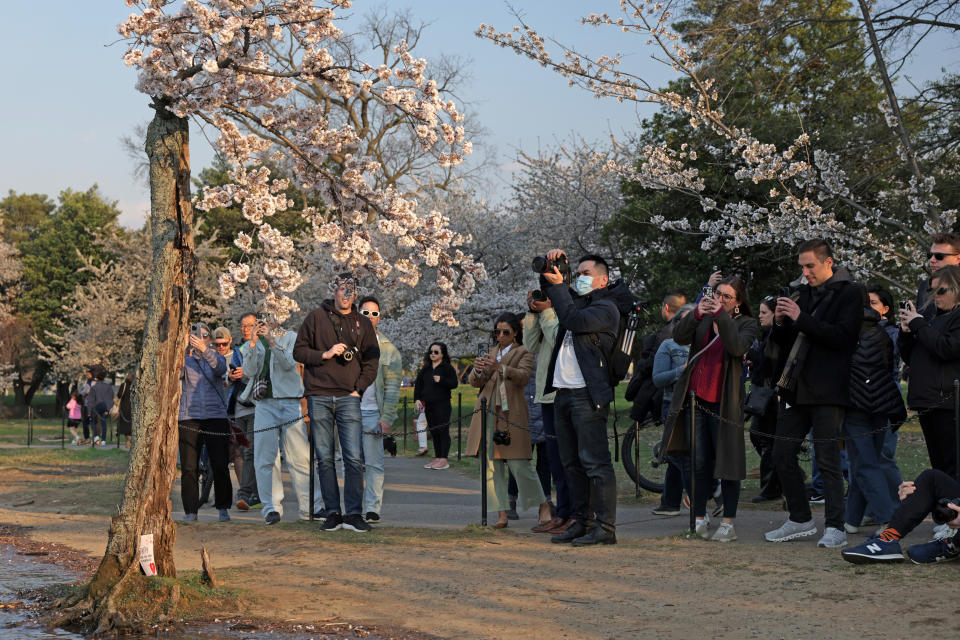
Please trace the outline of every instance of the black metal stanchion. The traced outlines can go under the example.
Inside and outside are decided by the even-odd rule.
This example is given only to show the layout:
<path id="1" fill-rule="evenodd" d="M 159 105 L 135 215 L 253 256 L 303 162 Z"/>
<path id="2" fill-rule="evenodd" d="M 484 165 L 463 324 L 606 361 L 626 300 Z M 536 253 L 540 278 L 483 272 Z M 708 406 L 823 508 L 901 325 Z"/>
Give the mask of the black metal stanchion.
<path id="1" fill-rule="evenodd" d="M 32 415 L 33 411 L 32 407 L 28 406 L 27 411 L 27 445 L 29 448 L 32 444 L 33 428 L 33 417 Z"/>
<path id="2" fill-rule="evenodd" d="M 480 452 L 481 501 L 482 503 L 481 514 L 481 526 L 487 526 L 487 485 L 486 480 L 487 466 L 487 398 L 480 398 L 481 421 Z"/>
<path id="3" fill-rule="evenodd" d="M 402 453 L 405 454 L 406 450 L 407 435 L 408 427 L 408 399 L 405 397 L 403 398 L 402 409 L 403 436 L 402 443 Z"/>
<path id="4" fill-rule="evenodd" d="M 66 416 L 63 416 L 61 422 L 61 449 L 65 448 L 65 432 Z"/>
<path id="5" fill-rule="evenodd" d="M 462 393 L 458 391 L 458 414 L 457 425 L 458 447 L 458 451 L 457 458 L 459 462 L 462 458 Z"/>
<path id="6" fill-rule="evenodd" d="M 634 476 L 635 488 L 635 497 L 639 499 L 640 495 L 640 485 L 639 481 L 640 473 L 639 469 L 640 465 L 639 457 L 640 453 L 639 434 L 640 427 L 639 426 L 639 421 L 634 421 L 633 430 L 634 428 L 634 450 L 635 472 Z"/>
<path id="7" fill-rule="evenodd" d="M 960 461 L 960 380 L 954 379 L 953 383 L 954 397 L 954 415 L 955 437 L 955 457 L 954 462 L 956 478 L 960 481 L 960 464 L 957 463 Z"/>
<path id="8" fill-rule="evenodd" d="M 309 451 L 309 470 L 310 474 L 309 483 L 309 496 L 310 512 L 309 521 L 313 523 L 315 512 L 314 506 L 315 502 L 315 480 L 317 473 L 315 455 L 315 440 L 312 428 L 312 420 L 309 414 L 309 398 L 308 401 L 308 414 L 306 422 Z"/>
<path id="9" fill-rule="evenodd" d="M 689 422 L 690 434 L 689 438 L 690 464 L 690 494 L 689 523 L 691 536 L 695 533 L 696 527 L 694 508 L 696 491 L 696 416 L 696 395 L 694 391 L 690 391 L 689 396 Z"/>

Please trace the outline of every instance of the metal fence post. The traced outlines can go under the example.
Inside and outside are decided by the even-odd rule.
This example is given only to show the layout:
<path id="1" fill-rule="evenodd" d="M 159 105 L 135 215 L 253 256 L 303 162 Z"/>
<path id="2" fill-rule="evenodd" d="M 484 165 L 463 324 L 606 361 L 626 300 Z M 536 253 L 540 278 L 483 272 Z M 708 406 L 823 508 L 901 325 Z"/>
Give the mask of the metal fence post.
<path id="1" fill-rule="evenodd" d="M 313 522 L 315 518 L 314 508 L 316 487 L 315 486 L 315 481 L 317 474 L 315 455 L 315 437 L 312 430 L 312 420 L 310 416 L 310 401 L 308 398 L 307 402 L 308 414 L 306 418 L 306 423 L 309 451 L 309 470 L 310 474 L 309 483 L 309 498 L 310 510 L 309 521 Z"/>
<path id="2" fill-rule="evenodd" d="M 65 433 L 66 415 L 63 415 L 61 422 L 61 449 L 65 448 Z"/>
<path id="3" fill-rule="evenodd" d="M 457 458 L 459 462 L 462 458 L 462 393 L 458 391 L 458 418 L 457 422 L 458 448 Z"/>
<path id="4" fill-rule="evenodd" d="M 954 379 L 953 383 L 954 397 L 954 416 L 955 438 L 955 457 L 954 462 L 956 479 L 960 480 L 960 464 L 957 462 L 960 461 L 960 380 Z"/>
<path id="5" fill-rule="evenodd" d="M 487 486 L 486 482 L 487 464 L 487 402 L 486 398 L 480 398 L 481 422 L 480 453 L 481 502 L 482 500 L 481 517 L 481 526 L 487 526 Z"/>
<path id="6" fill-rule="evenodd" d="M 689 512 L 689 522 L 691 535 L 695 533 L 696 527 L 694 508 L 696 492 L 696 425 L 696 395 L 694 391 L 690 391 L 689 396 L 689 416 L 690 438 L 689 448 L 690 452 L 690 498 L 691 502 Z"/>
<path id="7" fill-rule="evenodd" d="M 640 485 L 639 481 L 640 473 L 639 469 L 640 463 L 639 459 L 640 451 L 639 437 L 640 425 L 639 421 L 634 421 L 634 450 L 635 472 L 634 476 L 635 488 L 635 497 L 640 498 Z"/>
<path id="8" fill-rule="evenodd" d="M 408 425 L 408 399 L 404 396 L 402 404 L 402 421 L 403 425 L 402 444 L 402 453 L 405 454 L 406 450 L 407 435 Z"/>

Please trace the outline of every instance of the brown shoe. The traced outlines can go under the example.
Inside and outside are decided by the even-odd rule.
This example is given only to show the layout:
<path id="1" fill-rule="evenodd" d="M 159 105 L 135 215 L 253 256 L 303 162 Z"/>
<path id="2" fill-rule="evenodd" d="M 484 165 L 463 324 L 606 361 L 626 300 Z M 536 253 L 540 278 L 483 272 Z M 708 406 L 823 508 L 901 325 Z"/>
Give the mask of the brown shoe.
<path id="1" fill-rule="evenodd" d="M 245 500 L 241 499 L 236 504 L 236 508 L 239 510 L 244 511 L 248 511 L 250 508 L 248 504 Z"/>
<path id="2" fill-rule="evenodd" d="M 562 525 L 565 521 L 563 518 L 554 517 L 549 520 L 532 527 L 531 531 L 537 533 L 545 533 Z"/>
<path id="3" fill-rule="evenodd" d="M 577 521 L 572 518 L 562 522 L 562 524 L 553 529 L 546 532 L 554 535 L 566 533 L 569 528 Z"/>

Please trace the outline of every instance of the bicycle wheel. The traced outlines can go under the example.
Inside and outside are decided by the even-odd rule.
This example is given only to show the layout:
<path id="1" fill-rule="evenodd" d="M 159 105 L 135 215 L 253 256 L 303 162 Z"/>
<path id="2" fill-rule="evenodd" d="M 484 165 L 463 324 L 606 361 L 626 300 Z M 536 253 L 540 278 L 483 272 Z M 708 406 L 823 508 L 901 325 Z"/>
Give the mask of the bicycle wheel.
<path id="1" fill-rule="evenodd" d="M 658 463 L 661 435 L 660 430 L 655 428 L 645 428 L 641 425 L 638 438 L 637 423 L 634 423 L 624 435 L 621 445 L 621 458 L 624 469 L 632 480 L 646 490 L 660 494 L 663 490 L 663 483 L 667 462 Z M 651 421 L 650 427 L 654 426 Z"/>

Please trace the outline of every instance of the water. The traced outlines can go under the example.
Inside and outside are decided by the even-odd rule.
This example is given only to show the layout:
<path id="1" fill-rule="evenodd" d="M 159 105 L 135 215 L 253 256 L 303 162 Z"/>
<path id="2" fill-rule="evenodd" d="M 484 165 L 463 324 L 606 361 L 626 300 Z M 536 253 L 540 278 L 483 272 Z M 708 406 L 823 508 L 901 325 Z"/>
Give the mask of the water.
<path id="1" fill-rule="evenodd" d="M 79 578 L 76 574 L 57 565 L 37 562 L 6 547 L 0 546 L 0 605 L 19 602 L 18 590 L 35 589 L 56 584 L 71 583 Z M 344 631 L 342 636 L 326 635 L 322 632 L 291 633 L 259 630 L 229 629 L 222 625 L 204 624 L 188 630 L 172 630 L 135 638 L 156 638 L 164 640 L 305 640 L 309 638 L 342 638 L 346 640 L 363 637 L 367 640 L 382 640 L 382 636 L 371 634 L 356 635 L 350 631 Z M 58 629 L 46 629 L 31 618 L 26 610 L 0 608 L 0 640 L 84 640 L 82 635 Z M 331 631 L 329 627 L 322 630 L 327 633 Z"/>

